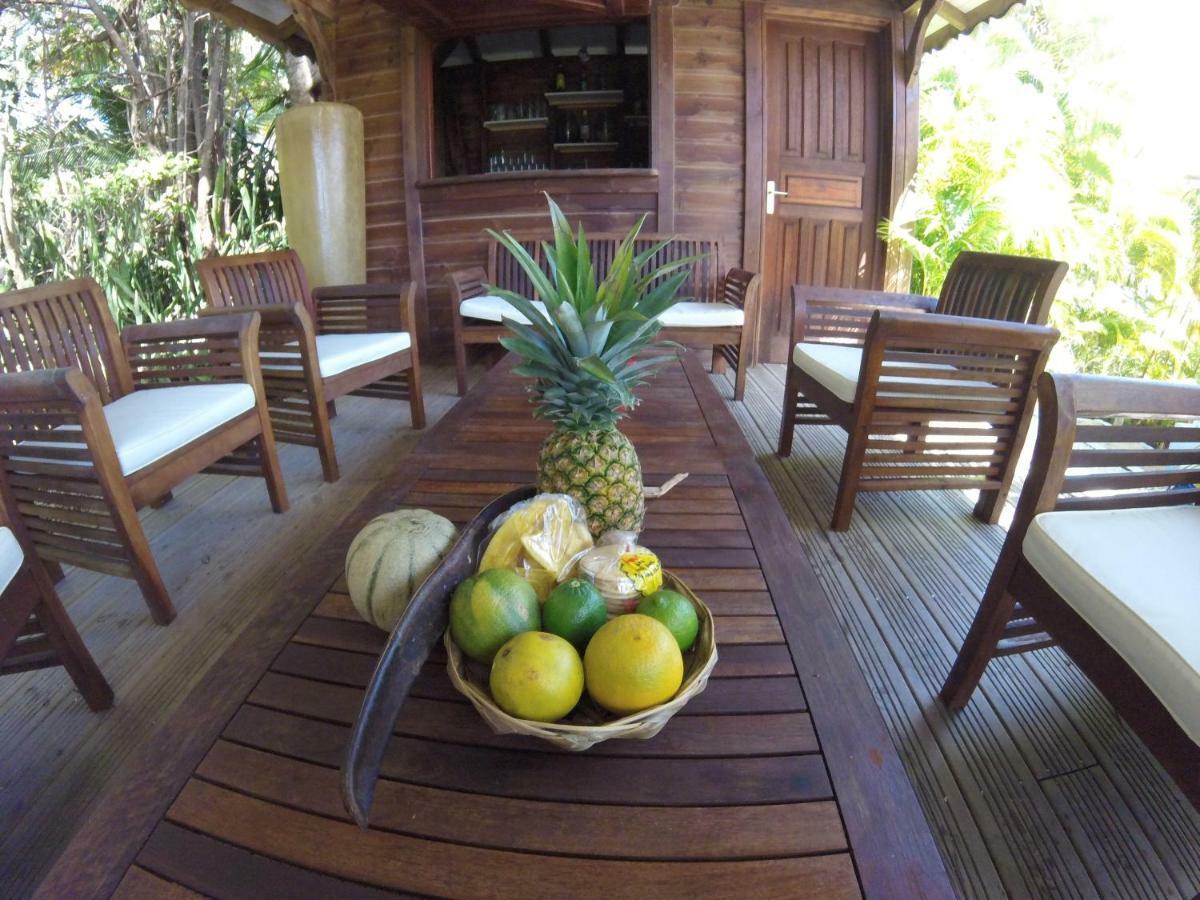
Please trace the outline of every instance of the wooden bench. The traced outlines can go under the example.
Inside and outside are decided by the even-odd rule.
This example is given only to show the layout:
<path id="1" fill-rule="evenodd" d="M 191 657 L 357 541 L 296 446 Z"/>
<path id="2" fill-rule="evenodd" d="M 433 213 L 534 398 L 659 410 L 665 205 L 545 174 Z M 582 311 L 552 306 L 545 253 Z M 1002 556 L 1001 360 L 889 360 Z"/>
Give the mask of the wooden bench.
<path id="1" fill-rule="evenodd" d="M 795 285 L 793 289 L 792 357 L 788 364 L 778 454 L 790 455 L 795 425 L 836 423 L 849 433 L 831 528 L 841 532 L 849 527 L 858 491 L 979 489 L 975 515 L 995 523 L 1004 505 L 1032 410 L 1034 391 L 1058 332 L 1043 325 L 1068 265 L 1051 260 L 965 252 L 954 261 L 939 297 Z"/>
<path id="2" fill-rule="evenodd" d="M 211 312 L 258 311 L 263 321 L 260 336 L 264 386 L 277 440 L 317 447 L 326 481 L 336 481 L 339 475 L 330 422 L 334 399 L 347 394 L 409 401 L 413 429 L 424 428 L 425 421 L 415 315 L 415 287 L 414 283 L 331 286 L 310 289 L 300 257 L 292 250 L 209 258 L 196 264 Z"/>
<path id="3" fill-rule="evenodd" d="M 955 710 L 966 705 L 991 658 L 1059 645 L 1113 704 L 1195 806 L 1200 807 L 1200 506 L 1200 385 L 1046 373 L 1039 383 L 1039 432 L 1030 471 L 1004 545 L 973 624 L 940 695 Z M 1137 424 L 1101 424 L 1082 420 L 1124 417 L 1140 419 Z"/>
<path id="4" fill-rule="evenodd" d="M 674 235 L 670 244 L 648 263 L 649 267 L 690 256 L 700 257 L 679 295 L 685 299 L 663 315 L 661 338 L 692 346 L 712 346 L 714 371 L 722 371 L 727 364 L 735 369 L 735 400 L 743 397 L 747 367 L 753 354 L 751 342 L 757 329 L 760 276 L 740 269 L 722 270 L 718 240 Z M 493 344 L 509 331 L 502 323 L 503 315 L 523 319 L 501 298 L 488 293 L 488 284 L 536 300 L 535 288 L 510 252 L 493 239 L 489 241 L 487 267 L 453 271 L 448 276 L 451 295 L 456 371 L 460 396 L 466 391 L 466 344 Z M 589 236 L 589 248 L 598 279 L 604 277 L 624 234 L 599 234 Z M 516 236 L 545 272 L 550 270 L 541 249 L 545 234 Z M 634 247 L 641 253 L 667 236 L 643 235 L 639 237 Z"/>
<path id="5" fill-rule="evenodd" d="M 168 498 L 173 487 L 201 470 L 264 477 L 274 511 L 283 513 L 288 505 L 265 401 L 257 351 L 259 317 L 252 313 L 129 327 L 119 334 L 99 285 L 91 278 L 19 290 L 0 296 L 0 432 L 0 467 L 14 494 L 15 506 L 39 556 L 59 575 L 61 562 L 136 580 L 157 623 L 168 624 L 175 614 L 135 510 Z"/>

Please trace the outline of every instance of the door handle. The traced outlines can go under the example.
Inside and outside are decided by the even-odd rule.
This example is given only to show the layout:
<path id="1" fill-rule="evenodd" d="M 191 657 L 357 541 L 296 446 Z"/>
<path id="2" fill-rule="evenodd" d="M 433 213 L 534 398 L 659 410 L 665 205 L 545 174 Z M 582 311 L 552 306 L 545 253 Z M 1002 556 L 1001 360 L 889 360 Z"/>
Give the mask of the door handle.
<path id="1" fill-rule="evenodd" d="M 766 214 L 770 215 L 775 213 L 776 203 L 775 198 L 779 196 L 788 196 L 788 192 L 782 191 L 776 189 L 776 182 L 768 179 L 766 189 Z"/>

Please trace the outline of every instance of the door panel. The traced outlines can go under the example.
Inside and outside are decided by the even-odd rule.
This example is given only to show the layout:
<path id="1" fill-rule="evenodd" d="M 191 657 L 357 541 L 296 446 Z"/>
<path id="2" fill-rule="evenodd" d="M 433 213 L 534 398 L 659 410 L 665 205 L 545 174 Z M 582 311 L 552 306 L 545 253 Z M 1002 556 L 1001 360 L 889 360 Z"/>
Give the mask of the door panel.
<path id="1" fill-rule="evenodd" d="M 775 211 L 765 218 L 763 261 L 763 313 L 759 346 L 766 361 L 786 361 L 791 323 L 791 285 L 798 283 L 845 287 L 878 287 L 885 255 L 877 236 L 879 172 L 887 162 L 880 148 L 879 35 L 875 32 L 771 22 L 767 29 L 765 77 L 766 149 L 765 176 L 787 195 L 777 195 Z"/>

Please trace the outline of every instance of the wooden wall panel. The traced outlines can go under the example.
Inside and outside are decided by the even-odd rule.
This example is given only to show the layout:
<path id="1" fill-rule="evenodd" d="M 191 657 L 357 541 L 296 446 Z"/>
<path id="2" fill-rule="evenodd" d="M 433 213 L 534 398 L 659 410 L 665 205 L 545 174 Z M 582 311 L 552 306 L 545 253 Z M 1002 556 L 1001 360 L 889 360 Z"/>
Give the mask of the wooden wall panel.
<path id="1" fill-rule="evenodd" d="M 643 213 L 648 215 L 645 228 L 651 232 L 657 228 L 658 179 L 655 175 L 636 171 L 598 170 L 503 177 L 447 179 L 427 183 L 420 188 L 431 336 L 436 347 L 449 346 L 451 327 L 447 273 L 458 268 L 486 265 L 487 228 L 520 232 L 541 231 L 549 226 L 543 190 L 550 192 L 573 223 L 582 222 L 588 232 L 620 231 L 629 228 Z"/>
<path id="2" fill-rule="evenodd" d="M 342 0 L 339 7 L 336 37 L 339 100 L 356 106 L 364 115 L 367 207 L 367 274 L 370 281 L 406 280 L 409 276 L 404 180 L 401 51 L 399 23 L 373 0 Z"/>
<path id="3" fill-rule="evenodd" d="M 683 0 L 673 9 L 674 111 L 674 229 L 680 232 L 721 238 L 723 258 L 730 264 L 740 264 L 742 253 L 742 217 L 745 147 L 745 69 L 742 0 Z"/>

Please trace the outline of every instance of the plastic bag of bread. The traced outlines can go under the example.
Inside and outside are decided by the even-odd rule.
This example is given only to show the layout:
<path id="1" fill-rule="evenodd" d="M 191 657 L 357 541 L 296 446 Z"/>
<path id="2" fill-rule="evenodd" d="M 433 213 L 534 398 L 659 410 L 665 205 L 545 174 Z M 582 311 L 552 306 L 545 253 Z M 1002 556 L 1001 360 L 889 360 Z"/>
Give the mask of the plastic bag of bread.
<path id="1" fill-rule="evenodd" d="M 494 568 L 512 568 L 527 579 L 543 602 L 555 585 L 571 576 L 580 555 L 594 546 L 585 511 L 578 501 L 566 494 L 540 494 L 514 506 L 492 523 L 493 533 L 480 562 L 479 571 Z"/>

